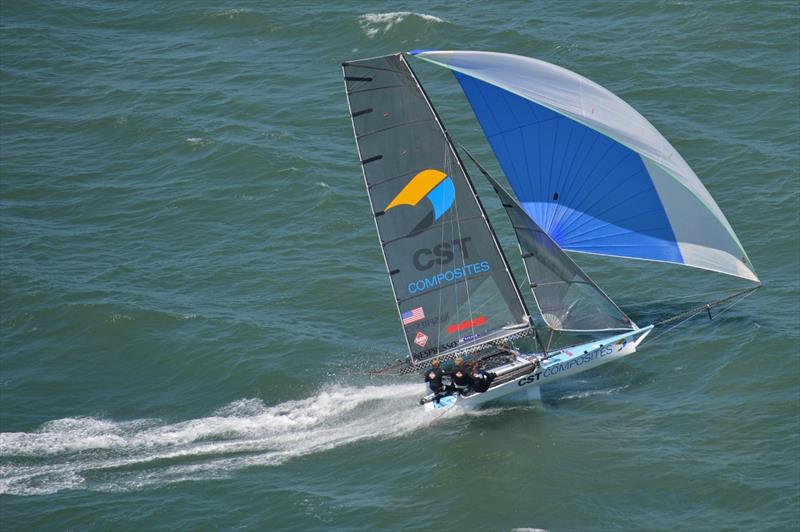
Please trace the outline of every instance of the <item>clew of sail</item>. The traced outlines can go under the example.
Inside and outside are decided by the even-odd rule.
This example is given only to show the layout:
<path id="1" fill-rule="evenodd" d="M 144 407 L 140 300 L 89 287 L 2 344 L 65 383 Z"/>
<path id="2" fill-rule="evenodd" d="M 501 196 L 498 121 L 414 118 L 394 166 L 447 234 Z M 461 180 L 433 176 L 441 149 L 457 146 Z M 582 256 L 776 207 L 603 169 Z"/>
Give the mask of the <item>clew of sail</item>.
<path id="1" fill-rule="evenodd" d="M 613 93 L 580 75 L 544 61 L 504 53 L 461 51 L 418 51 L 413 55 L 453 70 L 523 209 L 564 250 L 673 263 L 710 270 L 759 282 L 746 253 L 720 208 L 683 158 L 645 118 Z"/>
<path id="2" fill-rule="evenodd" d="M 517 236 L 529 283 L 541 315 L 549 327 L 554 330 L 579 332 L 638 329 L 635 325 L 623 312 L 594 282 L 524 211 L 512 196 L 498 184 L 465 148 L 465 153 L 488 180 L 499 197 Z"/>
<path id="3" fill-rule="evenodd" d="M 343 73 L 353 128 L 365 181 L 383 253 L 410 353 L 414 362 L 424 361 L 442 353 L 463 349 L 515 335 L 531 328 L 528 312 L 480 202 L 448 136 L 414 74 L 401 54 L 343 63 Z"/>

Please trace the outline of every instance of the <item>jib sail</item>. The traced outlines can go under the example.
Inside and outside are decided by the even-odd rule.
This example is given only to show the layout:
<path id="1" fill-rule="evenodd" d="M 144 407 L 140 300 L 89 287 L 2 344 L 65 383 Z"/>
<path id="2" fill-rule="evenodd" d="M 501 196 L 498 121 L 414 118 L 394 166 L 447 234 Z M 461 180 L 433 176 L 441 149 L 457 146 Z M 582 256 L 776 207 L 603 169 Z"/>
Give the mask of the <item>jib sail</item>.
<path id="1" fill-rule="evenodd" d="M 523 258 L 528 279 L 538 307 L 545 322 L 552 330 L 581 332 L 613 330 L 630 330 L 638 328 L 573 260 L 553 241 L 551 237 L 532 220 L 519 205 L 480 165 L 465 149 L 468 156 L 482 172 L 497 193 L 515 231 Z"/>
<path id="2" fill-rule="evenodd" d="M 381 245 L 410 352 L 414 361 L 426 360 L 441 353 L 503 338 L 530 328 L 528 313 L 481 205 L 443 126 L 405 59 L 399 54 L 384 57 L 343 63 L 343 72 L 356 143 Z"/>

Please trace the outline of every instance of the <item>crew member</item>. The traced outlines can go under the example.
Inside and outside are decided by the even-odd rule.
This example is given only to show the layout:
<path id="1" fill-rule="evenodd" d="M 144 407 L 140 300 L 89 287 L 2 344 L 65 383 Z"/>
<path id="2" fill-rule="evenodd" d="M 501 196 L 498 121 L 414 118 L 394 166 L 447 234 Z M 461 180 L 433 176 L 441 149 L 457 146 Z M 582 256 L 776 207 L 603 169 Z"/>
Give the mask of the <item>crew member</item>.
<path id="1" fill-rule="evenodd" d="M 468 371 L 464 364 L 463 358 L 459 356 L 455 360 L 455 368 L 453 372 L 453 385 L 454 389 L 463 395 L 466 395 L 471 385 L 471 379 Z"/>
<path id="2" fill-rule="evenodd" d="M 475 365 L 472 370 L 470 375 L 472 382 L 473 390 L 477 393 L 481 393 L 488 390 L 495 376 L 493 373 L 487 373 Z"/>
<path id="3" fill-rule="evenodd" d="M 444 391 L 442 380 L 443 373 L 440 367 L 440 362 L 438 357 L 431 362 L 431 367 L 427 372 L 425 376 L 425 380 L 431 393 L 438 395 Z"/>

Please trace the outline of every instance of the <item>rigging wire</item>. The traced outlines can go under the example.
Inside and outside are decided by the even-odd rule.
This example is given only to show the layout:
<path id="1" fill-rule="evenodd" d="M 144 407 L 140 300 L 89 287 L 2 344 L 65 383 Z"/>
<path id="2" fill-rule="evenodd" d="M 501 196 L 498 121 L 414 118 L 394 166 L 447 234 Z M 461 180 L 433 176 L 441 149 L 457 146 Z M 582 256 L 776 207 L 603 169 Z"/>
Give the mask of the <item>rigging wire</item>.
<path id="1" fill-rule="evenodd" d="M 742 288 L 727 288 L 729 289 L 715 290 L 706 292 L 699 294 L 695 293 L 681 296 L 674 296 L 666 297 L 661 299 L 649 300 L 645 303 L 641 302 L 623 303 L 624 306 L 629 308 L 634 307 L 650 307 L 656 304 L 663 303 L 674 303 L 684 301 L 696 300 L 708 296 L 715 296 L 724 297 L 729 294 L 735 296 L 742 292 Z"/>
<path id="2" fill-rule="evenodd" d="M 680 319 L 678 323 L 662 331 L 651 339 L 651 342 L 671 331 L 695 316 L 704 312 L 708 313 L 710 319 L 712 319 L 711 312 L 711 308 L 725 302 L 733 300 L 731 304 L 722 309 L 717 315 L 717 318 L 724 313 L 763 286 L 761 283 L 753 287 L 749 287 L 743 290 L 738 290 L 736 293 L 698 307 L 687 310 L 653 324 L 657 328 Z"/>
<path id="3" fill-rule="evenodd" d="M 448 171 L 448 175 L 452 175 L 453 164 L 450 159 L 451 152 L 456 149 L 448 142 L 446 145 L 445 158 L 446 170 Z M 471 323 L 472 322 L 474 314 L 471 302 L 469 281 L 466 278 L 464 284 L 467 300 L 467 308 Z M 454 207 L 456 211 L 456 227 L 458 234 L 458 238 L 463 242 L 460 219 L 458 217 L 458 202 L 454 200 Z M 463 244 L 458 246 L 460 254 L 461 263 L 462 267 L 466 266 L 466 258 Z M 474 333 L 474 325 L 470 328 L 473 335 Z M 458 333 L 459 341 L 461 338 L 460 329 Z"/>
<path id="4" fill-rule="evenodd" d="M 440 355 L 442 342 L 442 323 L 439 322 L 436 339 L 436 349 L 435 358 Z M 441 290 L 438 293 L 438 299 L 437 316 L 441 316 L 441 310 L 443 306 L 444 292 L 445 291 Z M 448 175 L 450 175 L 450 169 L 448 168 L 447 149 L 447 143 L 445 143 L 445 150 L 443 166 Z M 445 233 L 445 223 L 441 223 L 440 244 L 444 243 Z M 456 210 L 456 224 L 458 224 L 459 230 L 461 221 L 457 211 L 458 207 L 457 202 L 454 200 L 454 206 Z M 439 274 L 444 270 L 444 264 L 440 265 Z M 452 223 L 451 223 L 450 230 L 451 237 L 453 233 Z M 456 288 L 455 293 L 457 299 L 458 292 Z"/>

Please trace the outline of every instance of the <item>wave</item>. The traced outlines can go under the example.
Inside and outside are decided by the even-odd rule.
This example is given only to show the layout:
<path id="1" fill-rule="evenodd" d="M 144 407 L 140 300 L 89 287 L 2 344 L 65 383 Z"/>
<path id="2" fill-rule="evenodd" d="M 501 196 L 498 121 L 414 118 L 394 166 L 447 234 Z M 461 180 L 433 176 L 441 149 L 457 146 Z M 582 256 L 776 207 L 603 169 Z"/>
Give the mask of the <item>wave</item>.
<path id="1" fill-rule="evenodd" d="M 373 38 L 380 33 L 386 33 L 395 26 L 410 18 L 416 18 L 426 22 L 439 23 L 445 22 L 441 18 L 431 15 L 411 12 L 409 11 L 402 11 L 400 12 L 378 13 L 369 13 L 358 16 L 358 21 L 368 38 Z"/>
<path id="2" fill-rule="evenodd" d="M 614 395 L 623 391 L 629 387 L 629 385 L 622 385 L 614 387 L 598 389 L 586 390 L 562 395 L 558 397 L 558 400 L 564 400 L 581 399 L 601 395 Z"/>
<path id="3" fill-rule="evenodd" d="M 27 495 L 46 494 L 68 489 L 85 489 L 99 491 L 124 491 L 182 481 L 225 477 L 244 467 L 279 465 L 293 458 L 327 450 L 362 440 L 399 437 L 429 425 L 435 417 L 415 404 L 421 390 L 419 383 L 406 385 L 326 388 L 309 398 L 268 406 L 258 399 L 244 399 L 233 402 L 206 417 L 173 423 L 155 419 L 116 421 L 88 417 L 66 418 L 48 422 L 34 432 L 0 432 L 0 494 Z"/>

